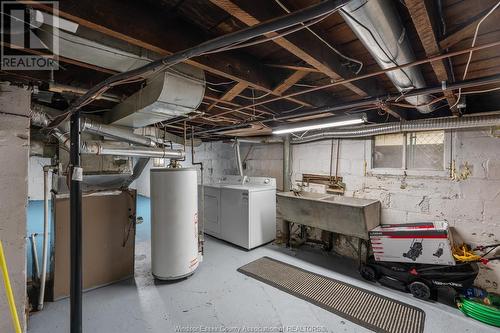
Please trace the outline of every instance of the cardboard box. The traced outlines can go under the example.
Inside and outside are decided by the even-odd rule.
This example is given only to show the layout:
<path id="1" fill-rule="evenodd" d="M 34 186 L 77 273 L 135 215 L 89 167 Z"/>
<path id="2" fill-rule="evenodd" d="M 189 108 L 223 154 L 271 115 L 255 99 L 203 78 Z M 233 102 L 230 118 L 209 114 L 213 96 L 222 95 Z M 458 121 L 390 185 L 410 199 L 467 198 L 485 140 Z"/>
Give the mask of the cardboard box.
<path id="1" fill-rule="evenodd" d="M 377 227 L 369 232 L 372 247 L 376 261 L 381 261 L 428 264 L 445 265 L 456 265 L 452 253 L 453 240 L 447 223 L 443 221 L 433 222 L 418 223 L 395 225 L 381 225 Z"/>

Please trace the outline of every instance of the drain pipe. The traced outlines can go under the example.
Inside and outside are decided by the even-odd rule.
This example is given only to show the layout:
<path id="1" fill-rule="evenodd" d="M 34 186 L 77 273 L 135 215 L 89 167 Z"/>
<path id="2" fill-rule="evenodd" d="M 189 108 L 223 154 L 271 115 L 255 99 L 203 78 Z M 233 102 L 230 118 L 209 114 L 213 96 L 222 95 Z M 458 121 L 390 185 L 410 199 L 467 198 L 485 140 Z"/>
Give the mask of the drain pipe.
<path id="1" fill-rule="evenodd" d="M 283 192 L 289 192 L 291 189 L 290 173 L 291 151 L 291 137 L 289 133 L 284 137 L 283 142 Z M 281 217 L 281 240 L 285 243 L 287 247 L 290 245 L 290 223 Z"/>
<path id="2" fill-rule="evenodd" d="M 291 146 L 290 148 L 291 141 L 291 137 L 290 135 L 286 135 L 283 141 L 283 191 L 288 193 L 291 189 L 290 173 L 291 153 Z"/>
<path id="3" fill-rule="evenodd" d="M 36 233 L 34 233 L 30 235 L 31 244 L 32 246 L 32 250 L 33 260 L 35 268 L 35 276 L 36 280 L 39 280 L 40 276 L 40 272 L 38 258 L 38 253 L 37 248 L 36 237 L 39 235 Z"/>
<path id="4" fill-rule="evenodd" d="M 41 311 L 43 309 L 45 292 L 45 288 L 47 271 L 48 251 L 49 215 L 49 195 L 50 195 L 48 178 L 49 172 L 55 170 L 58 166 L 49 165 L 45 165 L 43 168 L 44 179 L 43 183 L 44 189 L 44 219 L 43 240 L 42 267 L 40 281 L 40 288 L 38 304 L 37 310 Z"/>

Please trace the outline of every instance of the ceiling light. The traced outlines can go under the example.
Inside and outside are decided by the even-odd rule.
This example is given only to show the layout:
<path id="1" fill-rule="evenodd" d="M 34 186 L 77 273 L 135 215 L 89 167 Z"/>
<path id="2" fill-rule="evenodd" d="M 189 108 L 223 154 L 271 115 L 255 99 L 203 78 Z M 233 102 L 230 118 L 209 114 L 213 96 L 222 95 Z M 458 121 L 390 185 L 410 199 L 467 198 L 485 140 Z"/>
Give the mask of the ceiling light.
<path id="1" fill-rule="evenodd" d="M 282 126 L 273 129 L 273 134 L 283 134 L 313 130 L 352 125 L 361 124 L 366 122 L 366 115 L 362 114 L 364 115 L 357 117 L 332 117 L 320 119 L 317 120 L 298 123 Z"/>

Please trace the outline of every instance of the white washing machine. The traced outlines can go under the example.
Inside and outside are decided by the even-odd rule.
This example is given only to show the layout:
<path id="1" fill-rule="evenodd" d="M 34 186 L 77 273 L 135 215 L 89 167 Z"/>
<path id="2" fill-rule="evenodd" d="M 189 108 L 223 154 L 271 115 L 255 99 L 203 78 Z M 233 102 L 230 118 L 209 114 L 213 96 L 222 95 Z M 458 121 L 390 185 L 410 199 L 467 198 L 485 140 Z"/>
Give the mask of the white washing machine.
<path id="1" fill-rule="evenodd" d="M 276 230 L 276 182 L 275 178 L 257 177 L 226 176 L 216 183 L 204 185 L 204 194 L 205 220 L 204 229 L 205 233 L 247 249 L 251 249 L 275 240 Z"/>

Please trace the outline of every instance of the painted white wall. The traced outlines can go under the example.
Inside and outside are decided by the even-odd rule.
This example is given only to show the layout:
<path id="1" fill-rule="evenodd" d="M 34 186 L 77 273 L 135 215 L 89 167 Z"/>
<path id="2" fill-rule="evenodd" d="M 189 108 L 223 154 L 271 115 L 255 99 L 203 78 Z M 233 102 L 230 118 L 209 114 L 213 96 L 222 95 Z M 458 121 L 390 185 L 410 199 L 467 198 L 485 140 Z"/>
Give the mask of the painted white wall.
<path id="1" fill-rule="evenodd" d="M 51 159 L 49 158 L 44 158 L 36 156 L 30 156 L 29 160 L 28 173 L 28 200 L 43 200 L 43 165 L 50 165 Z M 49 175 L 49 183 L 50 185 L 51 179 Z"/>
<path id="2" fill-rule="evenodd" d="M 195 147 L 195 162 L 204 162 L 204 182 L 207 183 L 213 182 L 225 175 L 237 174 L 237 168 L 234 156 L 234 152 L 232 147 L 230 144 L 219 142 L 210 142 L 208 143 L 204 143 L 198 147 Z M 151 159 L 139 178 L 131 184 L 131 187 L 137 189 L 139 195 L 150 197 L 150 169 L 154 166 Z M 189 147 L 186 152 L 186 161 L 180 163 L 186 167 L 191 167 L 191 151 Z M 199 169 L 199 165 L 195 167 Z M 200 177 L 200 173 L 197 174 Z M 200 178 L 198 180 L 200 183 Z"/>

